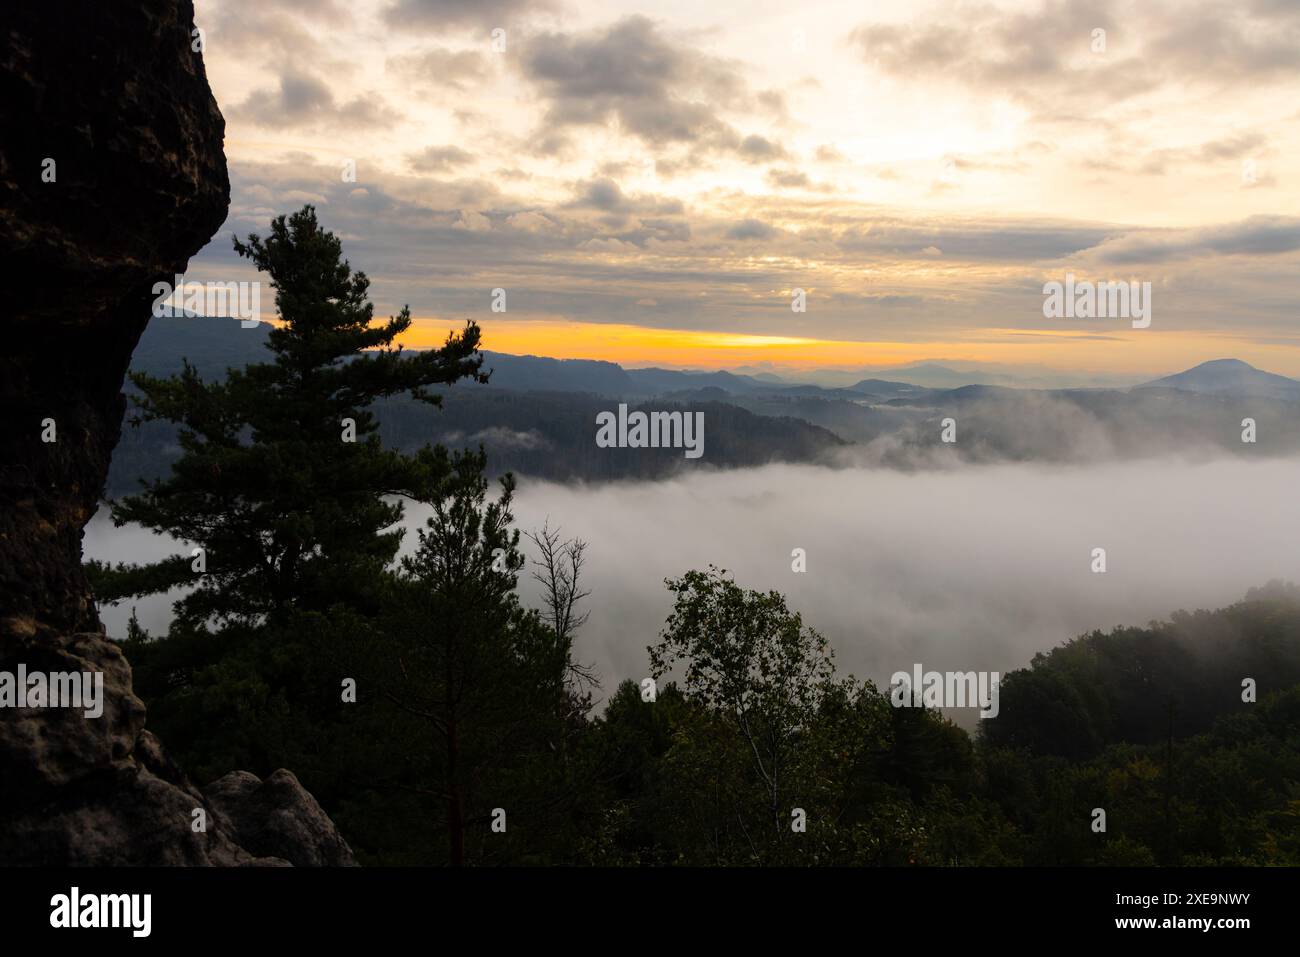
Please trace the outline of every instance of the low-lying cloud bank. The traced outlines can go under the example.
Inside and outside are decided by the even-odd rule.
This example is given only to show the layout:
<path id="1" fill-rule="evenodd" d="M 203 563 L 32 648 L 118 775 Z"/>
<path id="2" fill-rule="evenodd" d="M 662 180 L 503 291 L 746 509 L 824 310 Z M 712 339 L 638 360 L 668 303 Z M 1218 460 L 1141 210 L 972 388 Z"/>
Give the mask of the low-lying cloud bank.
<path id="1" fill-rule="evenodd" d="M 662 579 L 713 563 L 730 570 L 745 587 L 779 590 L 833 644 L 840 669 L 887 684 L 890 673 L 921 663 L 926 669 L 1006 671 L 1026 665 L 1032 656 L 1091 629 L 1149 622 L 1179 608 L 1215 608 L 1241 599 L 1248 588 L 1275 578 L 1300 580 L 1300 554 L 1293 531 L 1300 526 L 1300 458 L 1251 462 L 1223 459 L 1195 464 L 1172 460 L 1076 467 L 1001 464 L 922 472 L 787 466 L 687 475 L 670 481 L 582 486 L 522 480 L 515 507 L 519 528 L 539 527 L 545 519 L 589 543 L 587 579 L 591 617 L 578 639 L 578 658 L 596 665 L 607 693 L 623 679 L 647 675 L 646 645 L 654 641 L 672 605 Z M 102 513 L 87 527 L 85 555 L 106 560 L 140 560 L 170 553 L 168 544 L 138 529 L 115 529 Z M 141 621 L 153 632 L 164 630 L 170 602 L 158 598 L 136 603 Z M 124 635 L 129 606 L 100 610 L 111 636 Z M 807 573 L 790 570 L 794 548 L 807 552 Z M 1106 549 L 1107 572 L 1092 572 L 1094 548 Z M 423 521 L 428 511 L 408 506 L 408 529 Z M 534 586 L 524 581 L 526 601 L 534 601 Z"/>

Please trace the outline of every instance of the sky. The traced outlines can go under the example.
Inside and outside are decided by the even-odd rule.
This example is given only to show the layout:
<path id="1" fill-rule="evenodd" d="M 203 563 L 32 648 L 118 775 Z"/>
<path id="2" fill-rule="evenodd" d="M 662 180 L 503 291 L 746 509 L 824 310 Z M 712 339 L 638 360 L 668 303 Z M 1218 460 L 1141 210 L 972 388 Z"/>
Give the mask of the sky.
<path id="1" fill-rule="evenodd" d="M 409 306 L 416 319 L 406 344 L 429 347 L 473 318 L 489 350 L 686 368 L 849 369 L 938 360 L 1055 370 L 1067 376 L 1158 376 L 1228 355 L 1281 374 L 1300 376 L 1300 1 L 1292 0 L 1140 0 L 1136 2 L 660 2 L 636 5 L 612 0 L 196 0 L 209 79 L 224 116 L 233 198 L 228 221 L 189 267 L 190 281 L 256 279 L 231 248 L 231 234 L 264 233 L 271 218 L 314 203 L 323 224 L 341 237 L 350 263 L 368 274 L 378 316 Z M 1046 318 L 1043 286 L 1070 273 L 1080 280 L 1151 283 L 1152 324 L 1139 330 L 1126 318 Z M 495 289 L 505 290 L 505 312 L 493 312 Z"/>

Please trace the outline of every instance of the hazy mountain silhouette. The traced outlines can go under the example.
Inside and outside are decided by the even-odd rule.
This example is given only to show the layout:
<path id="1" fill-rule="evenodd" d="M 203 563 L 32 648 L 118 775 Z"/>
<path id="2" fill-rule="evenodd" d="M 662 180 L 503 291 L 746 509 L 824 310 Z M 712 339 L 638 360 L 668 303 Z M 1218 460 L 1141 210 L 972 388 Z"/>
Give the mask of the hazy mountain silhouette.
<path id="1" fill-rule="evenodd" d="M 1238 359 L 1227 358 L 1208 361 L 1188 370 L 1147 383 L 1138 388 L 1168 388 L 1197 393 L 1300 400 L 1300 381 L 1260 370 Z"/>

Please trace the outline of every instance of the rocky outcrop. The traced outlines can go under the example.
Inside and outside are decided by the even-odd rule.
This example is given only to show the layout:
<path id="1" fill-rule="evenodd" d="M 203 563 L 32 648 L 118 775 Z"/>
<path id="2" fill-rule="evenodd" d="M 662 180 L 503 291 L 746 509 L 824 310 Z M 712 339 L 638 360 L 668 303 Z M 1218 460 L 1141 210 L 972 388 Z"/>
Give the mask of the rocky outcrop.
<path id="1" fill-rule="evenodd" d="M 117 646 L 96 633 L 5 638 L 0 670 L 13 672 L 20 662 L 31 672 L 103 672 L 103 715 L 91 719 L 80 709 L 29 709 L 0 714 L 0 864 L 139 865 L 236 865 L 278 862 L 258 860 L 233 840 L 230 825 L 210 807 L 144 726 L 145 706 L 132 692 L 130 668 Z"/>
<path id="2" fill-rule="evenodd" d="M 285 859 L 296 866 L 353 866 L 356 862 L 350 849 L 319 805 L 291 772 L 282 769 L 274 772 L 263 782 L 251 773 L 242 771 L 230 773 L 203 789 L 211 805 L 233 824 L 235 838 L 241 846 L 258 855 Z"/>
<path id="3" fill-rule="evenodd" d="M 52 9 L 39 3 L 7 3 L 0 24 L 0 423 L 0 672 L 101 672 L 104 676 L 104 712 L 88 718 L 82 709 L 0 708 L 0 864 L 263 864 L 343 862 L 351 857 L 329 821 L 291 775 L 274 775 L 252 799 L 274 809 L 286 832 L 279 840 L 244 823 L 243 830 L 276 853 L 259 856 L 238 844 L 235 825 L 193 786 L 144 726 L 145 708 L 132 691 L 130 668 L 116 645 L 104 638 L 81 569 L 81 534 L 96 507 L 124 412 L 122 385 L 131 354 L 149 318 L 154 282 L 171 279 L 220 227 L 229 204 L 229 185 L 223 150 L 224 122 L 210 91 L 194 35 L 192 0 L 81 0 Z M 248 817 L 223 791 L 222 807 Z"/>

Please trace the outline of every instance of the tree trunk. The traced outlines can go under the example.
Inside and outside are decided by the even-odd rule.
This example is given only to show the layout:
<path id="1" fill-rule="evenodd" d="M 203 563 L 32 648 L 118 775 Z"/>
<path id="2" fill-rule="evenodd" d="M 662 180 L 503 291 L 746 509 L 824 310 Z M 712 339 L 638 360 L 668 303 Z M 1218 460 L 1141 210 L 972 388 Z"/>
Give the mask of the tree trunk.
<path id="1" fill-rule="evenodd" d="M 456 721 L 453 715 L 448 716 L 446 738 L 447 742 L 448 824 L 451 867 L 461 867 L 464 863 L 464 825 L 462 801 L 457 776 L 458 742 Z"/>

